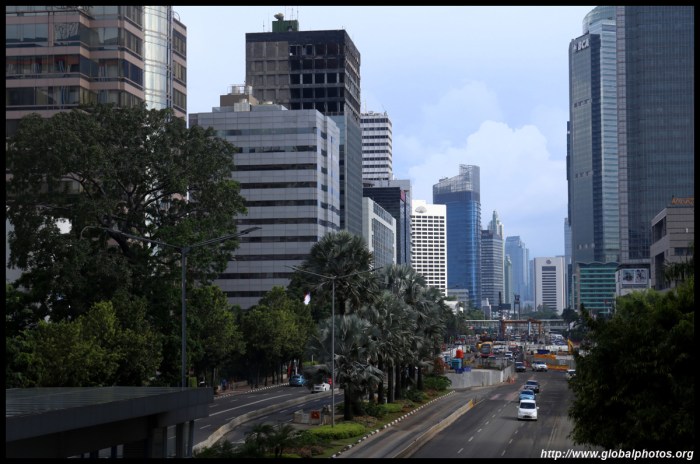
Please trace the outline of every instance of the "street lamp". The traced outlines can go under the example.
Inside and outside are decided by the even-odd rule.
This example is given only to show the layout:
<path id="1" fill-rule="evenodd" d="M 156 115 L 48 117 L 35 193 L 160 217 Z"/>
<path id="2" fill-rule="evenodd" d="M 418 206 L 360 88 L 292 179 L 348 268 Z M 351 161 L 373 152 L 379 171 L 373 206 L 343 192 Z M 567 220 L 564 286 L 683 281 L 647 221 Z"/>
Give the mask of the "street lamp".
<path id="1" fill-rule="evenodd" d="M 336 381 L 334 373 L 335 361 L 335 354 L 334 350 L 335 346 L 334 340 L 335 330 L 335 283 L 338 278 L 343 278 L 365 273 L 373 272 L 380 269 L 382 267 L 363 271 L 359 271 L 341 276 L 329 276 L 315 273 L 292 266 L 286 266 L 299 272 L 305 273 L 330 280 L 332 283 L 332 305 L 331 326 L 332 330 L 331 347 L 331 357 L 332 361 L 331 368 L 331 395 L 332 399 L 331 412 L 331 426 L 334 427 L 335 407 L 335 392 L 334 392 Z"/>
<path id="2" fill-rule="evenodd" d="M 150 239 L 103 227 L 91 226 L 86 226 L 81 231 L 80 235 L 81 239 L 85 229 L 89 228 L 100 229 L 126 237 L 140 241 L 152 243 L 163 246 L 173 248 L 181 253 L 181 354 L 181 388 L 185 388 L 186 352 L 186 270 L 187 254 L 194 248 L 218 243 L 247 234 L 256 230 L 262 229 L 259 227 L 253 227 L 246 229 L 234 234 L 230 234 L 219 237 L 206 240 L 190 245 L 179 246 L 166 243 L 161 241 Z"/>

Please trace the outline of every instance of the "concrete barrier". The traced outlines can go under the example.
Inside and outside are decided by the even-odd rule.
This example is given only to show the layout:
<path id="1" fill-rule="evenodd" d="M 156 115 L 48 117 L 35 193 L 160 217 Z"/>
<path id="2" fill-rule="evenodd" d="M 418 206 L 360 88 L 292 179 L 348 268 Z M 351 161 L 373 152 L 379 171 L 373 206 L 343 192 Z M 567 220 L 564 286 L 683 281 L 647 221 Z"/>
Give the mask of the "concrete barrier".
<path id="1" fill-rule="evenodd" d="M 469 371 L 465 371 L 460 374 L 449 372 L 444 375 L 451 381 L 451 389 L 464 389 L 474 387 L 496 385 L 501 383 L 508 382 L 509 378 L 514 377 L 514 367 L 511 365 L 502 370 L 490 369 L 479 369 L 473 368 Z"/>

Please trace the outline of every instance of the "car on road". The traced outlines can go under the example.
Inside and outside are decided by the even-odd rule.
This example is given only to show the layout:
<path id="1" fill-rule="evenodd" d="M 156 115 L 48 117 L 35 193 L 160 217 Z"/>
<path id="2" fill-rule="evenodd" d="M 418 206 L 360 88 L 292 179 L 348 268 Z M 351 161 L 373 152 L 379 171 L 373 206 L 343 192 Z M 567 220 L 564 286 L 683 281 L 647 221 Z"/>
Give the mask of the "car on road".
<path id="1" fill-rule="evenodd" d="M 536 395 L 534 391 L 534 390 L 528 388 L 522 390 L 519 395 L 519 400 L 527 399 L 536 400 Z"/>
<path id="2" fill-rule="evenodd" d="M 538 381 L 536 380 L 527 380 L 525 386 L 527 388 L 532 388 L 535 393 L 540 393 L 540 385 Z"/>
<path id="3" fill-rule="evenodd" d="M 521 399 L 518 405 L 518 411 L 517 416 L 518 420 L 537 420 L 538 416 L 537 412 L 538 408 L 535 400 Z"/>
<path id="4" fill-rule="evenodd" d="M 516 363 L 515 361 L 515 371 L 518 372 L 526 372 L 526 367 L 524 363 L 522 362 L 517 361 Z"/>
<path id="5" fill-rule="evenodd" d="M 533 371 L 542 372 L 547 372 L 548 370 L 547 364 L 543 362 L 534 362 L 532 365 L 532 369 Z"/>
<path id="6" fill-rule="evenodd" d="M 330 384 L 329 384 L 325 382 L 321 382 L 323 383 L 313 385 L 312 393 L 330 391 L 331 387 Z"/>
<path id="7" fill-rule="evenodd" d="M 566 379 L 569 380 L 570 380 L 575 377 L 576 373 L 576 370 L 574 369 L 568 369 L 566 373 Z"/>
<path id="8" fill-rule="evenodd" d="M 289 385 L 292 386 L 300 386 L 298 387 L 304 386 L 308 383 L 307 382 L 304 376 L 299 374 L 296 374 L 289 377 Z"/>

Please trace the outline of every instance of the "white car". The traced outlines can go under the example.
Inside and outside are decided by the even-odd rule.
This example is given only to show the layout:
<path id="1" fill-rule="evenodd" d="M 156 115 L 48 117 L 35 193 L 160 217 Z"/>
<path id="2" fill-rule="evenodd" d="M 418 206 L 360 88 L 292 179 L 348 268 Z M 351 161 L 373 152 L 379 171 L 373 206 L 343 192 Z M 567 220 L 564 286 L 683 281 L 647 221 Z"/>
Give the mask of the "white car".
<path id="1" fill-rule="evenodd" d="M 517 420 L 537 420 L 538 416 L 537 412 L 538 408 L 535 400 L 525 399 L 521 399 L 518 405 Z"/>
<path id="2" fill-rule="evenodd" d="M 534 371 L 538 371 L 547 372 L 548 370 L 547 364 L 543 362 L 534 362 L 532 365 L 532 370 Z"/>
<path id="3" fill-rule="evenodd" d="M 315 384 L 313 386 L 312 393 L 330 391 L 331 388 L 329 384 L 324 382 L 325 383 Z"/>

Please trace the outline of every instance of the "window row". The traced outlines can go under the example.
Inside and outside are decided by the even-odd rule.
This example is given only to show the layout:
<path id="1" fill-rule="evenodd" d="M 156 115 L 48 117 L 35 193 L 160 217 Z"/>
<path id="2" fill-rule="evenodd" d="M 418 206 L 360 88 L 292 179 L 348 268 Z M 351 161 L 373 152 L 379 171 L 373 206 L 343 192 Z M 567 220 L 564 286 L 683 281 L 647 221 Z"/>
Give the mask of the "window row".
<path id="1" fill-rule="evenodd" d="M 117 90 L 105 90 L 93 91 L 77 86 L 49 86 L 45 87 L 6 88 L 6 98 L 7 106 L 16 108 L 21 107 L 33 107 L 33 109 L 52 109 L 58 106 L 100 103 L 113 103 L 121 107 L 127 107 L 139 104 L 143 100 L 128 92 Z"/>
<path id="2" fill-rule="evenodd" d="M 140 88 L 143 86 L 143 69 L 137 65 L 126 60 L 113 58 L 107 59 L 92 60 L 79 55 L 44 55 L 40 56 L 22 56 L 6 58 L 6 79 L 23 78 L 65 77 L 70 74 L 80 74 L 92 81 L 105 81 L 127 79 Z"/>
<path id="3" fill-rule="evenodd" d="M 116 27 L 98 27 L 92 28 L 77 22 L 58 22 L 53 24 L 53 46 L 82 46 L 95 50 L 126 48 L 139 57 L 143 56 L 143 40 L 125 29 Z M 34 46 L 48 46 L 48 24 L 11 24 L 6 26 L 6 47 L 10 48 Z"/>

